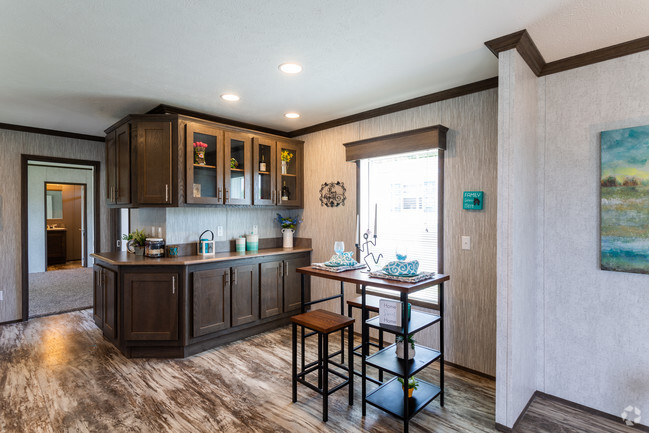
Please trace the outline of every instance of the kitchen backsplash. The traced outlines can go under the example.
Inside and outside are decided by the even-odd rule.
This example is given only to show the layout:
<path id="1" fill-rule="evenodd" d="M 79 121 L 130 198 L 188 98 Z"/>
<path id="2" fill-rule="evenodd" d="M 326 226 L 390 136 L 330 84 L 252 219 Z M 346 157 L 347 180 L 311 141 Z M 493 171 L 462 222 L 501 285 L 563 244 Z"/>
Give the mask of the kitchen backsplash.
<path id="1" fill-rule="evenodd" d="M 281 237 L 281 229 L 276 220 L 277 213 L 287 216 L 302 215 L 302 210 L 247 208 L 227 207 L 229 208 L 140 208 L 131 210 L 131 230 L 142 229 L 149 233 L 152 225 L 162 227 L 163 235 L 167 244 L 175 244 L 195 242 L 203 231 L 208 229 L 214 232 L 215 240 L 220 241 L 230 240 L 251 232 L 254 225 L 258 225 L 258 233 L 260 238 L 268 238 Z M 217 226 L 223 226 L 223 236 L 218 237 Z M 299 227 L 297 232 L 299 236 Z"/>

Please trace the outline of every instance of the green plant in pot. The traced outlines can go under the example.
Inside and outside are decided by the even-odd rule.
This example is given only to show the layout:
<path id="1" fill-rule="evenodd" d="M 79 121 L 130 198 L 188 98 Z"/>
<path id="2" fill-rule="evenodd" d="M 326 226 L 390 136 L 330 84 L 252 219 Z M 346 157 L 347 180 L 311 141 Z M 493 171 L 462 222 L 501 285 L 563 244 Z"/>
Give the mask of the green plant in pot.
<path id="1" fill-rule="evenodd" d="M 407 384 L 408 388 L 408 397 L 412 399 L 413 392 L 418 388 L 419 384 L 419 380 L 417 379 L 413 376 L 411 376 L 408 380 Z M 404 382 L 403 378 L 399 377 L 398 376 L 398 380 L 401 385 L 402 385 L 402 389 L 405 389 Z"/>
<path id="2" fill-rule="evenodd" d="M 143 255 L 146 238 L 147 236 L 143 230 L 136 230 L 127 235 L 125 234 L 122 239 L 128 241 L 127 245 L 127 249 L 129 253 L 133 253 L 137 255 Z"/>
<path id="3" fill-rule="evenodd" d="M 399 359 L 404 359 L 404 335 L 397 335 L 395 340 L 396 344 L 396 354 Z M 410 345 L 408 352 L 408 360 L 414 359 L 415 355 L 415 340 L 413 335 L 408 335 L 407 340 Z"/>

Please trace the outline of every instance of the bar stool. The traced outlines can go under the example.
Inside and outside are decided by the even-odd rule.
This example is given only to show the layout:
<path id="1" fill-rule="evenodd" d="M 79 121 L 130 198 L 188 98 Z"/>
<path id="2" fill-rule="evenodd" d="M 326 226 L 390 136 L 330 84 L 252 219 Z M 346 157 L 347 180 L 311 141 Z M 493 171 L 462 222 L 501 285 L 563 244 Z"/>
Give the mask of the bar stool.
<path id="1" fill-rule="evenodd" d="M 353 405 L 353 331 L 354 319 L 343 315 L 324 310 L 318 309 L 291 317 L 292 327 L 292 401 L 297 403 L 297 386 L 298 382 L 317 392 L 323 396 L 323 423 L 328 421 L 328 395 L 348 385 L 349 399 L 349 405 Z M 298 374 L 297 361 L 297 344 L 298 338 L 297 325 L 314 331 L 318 336 L 318 361 L 305 365 Z M 338 331 L 344 332 L 345 327 L 347 329 L 348 349 L 348 366 L 343 365 L 330 359 L 336 354 L 329 355 L 329 334 Z M 329 372 L 345 380 L 345 381 L 329 389 Z M 305 375 L 318 370 L 318 387 L 306 381 Z M 348 372 L 346 376 L 329 368 L 330 363 Z M 302 365 L 304 365 L 304 340 L 302 340 Z M 340 350 L 344 353 L 344 346 Z"/>
<path id="2" fill-rule="evenodd" d="M 379 303 L 382 298 L 377 296 L 370 295 L 366 295 L 366 309 L 368 312 L 365 317 L 361 318 L 363 323 L 369 319 L 369 312 L 379 313 Z M 362 309 L 362 295 L 355 298 L 347 300 L 348 312 L 348 317 L 353 317 L 352 314 L 353 308 Z M 371 341 L 368 344 L 381 350 L 384 346 L 383 334 L 383 330 L 379 330 L 379 340 L 378 344 Z M 383 370 L 379 368 L 379 373 L 378 380 L 368 376 L 367 375 L 366 379 L 379 385 L 381 385 L 383 381 Z M 363 354 L 358 350 L 363 348 L 361 343 L 353 348 L 353 354 L 362 358 Z M 354 370 L 354 374 L 362 377 L 362 372 Z"/>

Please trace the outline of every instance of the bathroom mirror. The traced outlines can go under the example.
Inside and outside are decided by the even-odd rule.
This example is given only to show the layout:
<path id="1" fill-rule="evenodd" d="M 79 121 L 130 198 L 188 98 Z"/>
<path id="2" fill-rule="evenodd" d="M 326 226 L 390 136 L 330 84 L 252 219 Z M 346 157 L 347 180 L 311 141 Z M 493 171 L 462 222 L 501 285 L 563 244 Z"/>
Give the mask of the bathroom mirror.
<path id="1" fill-rule="evenodd" d="M 54 191 L 46 191 L 47 215 L 47 219 L 63 219 L 62 210 L 62 191 Z"/>

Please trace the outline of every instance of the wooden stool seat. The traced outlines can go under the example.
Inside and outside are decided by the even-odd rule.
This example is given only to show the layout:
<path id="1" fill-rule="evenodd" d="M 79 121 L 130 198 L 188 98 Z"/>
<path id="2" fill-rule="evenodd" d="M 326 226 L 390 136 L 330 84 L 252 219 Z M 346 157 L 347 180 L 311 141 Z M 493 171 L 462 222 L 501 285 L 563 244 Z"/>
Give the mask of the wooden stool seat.
<path id="1" fill-rule="evenodd" d="M 299 325 L 324 334 L 329 334 L 347 327 L 354 323 L 354 319 L 343 315 L 331 312 L 326 310 L 318 309 L 291 317 L 291 321 Z"/>
<path id="2" fill-rule="evenodd" d="M 366 308 L 368 311 L 378 313 L 379 311 L 379 301 L 383 298 L 376 296 L 370 295 L 366 295 Z M 362 307 L 362 295 L 352 299 L 347 300 L 348 307 L 349 306 L 361 309 Z"/>

